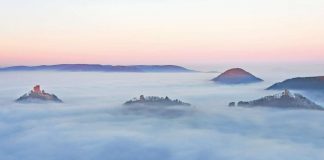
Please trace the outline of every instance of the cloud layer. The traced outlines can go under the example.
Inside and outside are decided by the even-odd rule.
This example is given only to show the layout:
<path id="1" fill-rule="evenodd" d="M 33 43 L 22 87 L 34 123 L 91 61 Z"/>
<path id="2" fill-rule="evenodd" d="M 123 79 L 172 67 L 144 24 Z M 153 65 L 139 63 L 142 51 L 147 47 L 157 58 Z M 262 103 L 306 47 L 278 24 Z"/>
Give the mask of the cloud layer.
<path id="1" fill-rule="evenodd" d="M 324 122 L 324 112 L 300 110 L 253 109 L 225 107 L 228 102 L 246 99 L 252 99 L 273 93 L 262 90 L 272 82 L 267 81 L 259 84 L 246 86 L 228 87 L 216 85 L 208 81 L 216 75 L 199 73 L 183 74 L 125 74 L 85 73 L 58 73 L 29 72 L 25 73 L 1 73 L 1 77 L 7 77 L 0 80 L 1 89 L 0 94 L 0 159 L 13 160 L 23 159 L 28 160 L 59 160 L 81 159 L 138 160 L 148 159 L 161 160 L 210 160 L 220 159 L 241 160 L 257 160 L 290 159 L 303 160 L 307 159 L 320 160 L 324 155 L 324 130 L 322 126 Z M 139 113 L 125 112 L 125 108 L 121 104 L 127 100 L 141 94 L 163 96 L 167 95 L 171 98 L 177 98 L 195 105 L 187 114 L 181 114 L 177 116 L 165 116 L 145 111 Z M 41 84 L 47 92 L 54 93 L 66 102 L 64 104 L 28 105 L 14 104 L 13 100 L 31 88 L 35 84 Z"/>

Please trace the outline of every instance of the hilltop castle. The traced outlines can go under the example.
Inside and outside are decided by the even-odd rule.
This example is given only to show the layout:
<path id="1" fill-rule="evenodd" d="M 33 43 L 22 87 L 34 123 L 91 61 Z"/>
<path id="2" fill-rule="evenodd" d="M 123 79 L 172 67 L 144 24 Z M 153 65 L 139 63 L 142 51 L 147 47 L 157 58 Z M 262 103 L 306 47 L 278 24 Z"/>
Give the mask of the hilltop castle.
<path id="1" fill-rule="evenodd" d="M 43 90 L 42 91 L 40 85 L 37 85 L 32 88 L 34 89 L 29 92 L 31 93 L 25 94 L 16 100 L 16 102 L 31 102 L 48 101 L 59 102 L 61 103 L 62 101 L 56 95 L 47 93 Z"/>

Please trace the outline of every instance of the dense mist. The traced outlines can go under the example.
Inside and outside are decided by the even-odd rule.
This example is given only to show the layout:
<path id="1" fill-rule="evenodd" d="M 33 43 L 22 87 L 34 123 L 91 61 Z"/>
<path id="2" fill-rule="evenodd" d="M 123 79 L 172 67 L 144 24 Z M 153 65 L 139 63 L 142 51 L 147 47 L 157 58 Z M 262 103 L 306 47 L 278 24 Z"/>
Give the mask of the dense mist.
<path id="1" fill-rule="evenodd" d="M 269 73 L 265 74 L 256 71 L 256 75 L 264 79 L 264 82 L 246 85 L 226 86 L 209 81 L 219 73 L 95 73 L 73 72 L 5 72 L 0 74 L 0 159 L 9 160 L 69 160 L 73 159 L 84 160 L 92 159 L 109 160 L 212 160 L 220 159 L 241 160 L 275 160 L 286 159 L 303 160 L 307 159 L 318 160 L 324 158 L 324 112 L 308 110 L 285 110 L 265 108 L 249 108 L 227 107 L 228 101 L 251 100 L 279 92 L 263 90 L 272 84 L 290 77 L 284 74 Z M 142 109 L 135 112 L 124 106 L 123 102 L 142 95 L 167 97 L 178 99 L 192 104 L 192 107 L 179 107 L 159 108 L 155 110 Z M 61 104 L 20 104 L 14 103 L 15 99 L 31 90 L 35 84 L 39 84 L 47 92 L 55 94 L 65 102 Z M 310 99 L 323 106 L 324 99 L 321 93 L 302 93 Z"/>

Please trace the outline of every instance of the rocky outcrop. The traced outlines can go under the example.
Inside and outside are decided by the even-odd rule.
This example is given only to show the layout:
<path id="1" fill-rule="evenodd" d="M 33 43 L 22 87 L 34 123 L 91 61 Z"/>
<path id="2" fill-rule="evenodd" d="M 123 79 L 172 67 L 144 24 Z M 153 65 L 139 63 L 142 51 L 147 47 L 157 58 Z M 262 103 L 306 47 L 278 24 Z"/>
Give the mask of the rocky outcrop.
<path id="1" fill-rule="evenodd" d="M 175 100 L 171 100 L 170 98 L 166 97 L 165 98 L 161 97 L 152 96 L 144 97 L 142 94 L 139 99 L 135 98 L 124 103 L 124 105 L 141 105 L 158 106 L 190 106 L 190 104 L 188 103 L 183 102 L 177 99 Z"/>
<path id="2" fill-rule="evenodd" d="M 280 90 L 285 89 L 304 90 L 315 90 L 324 91 L 324 76 L 318 76 L 316 77 L 301 77 L 289 79 L 282 82 L 277 83 L 267 88 L 267 90 Z"/>
<path id="3" fill-rule="evenodd" d="M 34 103 L 47 102 L 51 102 L 62 103 L 63 101 L 59 99 L 56 95 L 47 93 L 43 90 L 42 91 L 39 85 L 36 85 L 33 89 L 33 90 L 26 94 L 25 94 L 17 99 L 15 102 L 22 103 Z"/>
<path id="4" fill-rule="evenodd" d="M 300 94 L 292 94 L 290 91 L 286 90 L 281 93 L 275 95 L 269 96 L 264 97 L 256 100 L 250 101 L 241 101 L 237 103 L 237 106 L 246 107 L 272 107 L 288 109 L 307 109 L 324 110 L 324 108 L 323 108 L 305 97 Z"/>
<path id="5" fill-rule="evenodd" d="M 263 80 L 240 68 L 234 68 L 229 70 L 228 70 L 221 74 L 217 77 L 213 79 L 212 80 L 212 81 L 224 84 L 244 84 L 251 83 L 262 82 Z"/>

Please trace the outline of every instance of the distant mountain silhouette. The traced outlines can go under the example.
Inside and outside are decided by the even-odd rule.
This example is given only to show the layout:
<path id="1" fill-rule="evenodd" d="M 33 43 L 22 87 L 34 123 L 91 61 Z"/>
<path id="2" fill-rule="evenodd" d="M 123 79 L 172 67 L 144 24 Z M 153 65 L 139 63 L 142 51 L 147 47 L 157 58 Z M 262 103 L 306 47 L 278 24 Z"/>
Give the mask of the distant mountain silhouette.
<path id="1" fill-rule="evenodd" d="M 267 90 L 280 90 L 285 89 L 304 90 L 320 90 L 324 91 L 324 76 L 320 76 L 316 77 L 301 77 L 289 79 L 282 82 L 276 83 L 273 85 L 267 88 Z"/>
<path id="2" fill-rule="evenodd" d="M 237 84 L 252 83 L 259 82 L 263 81 L 263 80 L 257 77 L 256 77 L 250 73 L 240 68 L 234 68 L 229 70 L 228 70 L 221 74 L 217 77 L 213 79 L 212 80 L 212 81 L 225 84 Z"/>
<path id="3" fill-rule="evenodd" d="M 92 64 L 61 64 L 57 65 L 51 65 L 29 66 L 15 66 L 3 68 L 0 68 L 0 71 L 66 71 L 79 72 L 83 71 L 90 72 L 195 72 L 195 71 L 187 69 L 183 67 L 174 65 L 140 65 L 118 66 L 106 65 Z"/>
<path id="4" fill-rule="evenodd" d="M 324 108 L 323 108 L 305 97 L 300 94 L 292 94 L 290 91 L 286 90 L 281 93 L 275 95 L 269 96 L 264 97 L 256 100 L 250 101 L 241 101 L 237 103 L 237 106 L 246 107 L 272 107 L 286 109 L 307 109 L 324 110 Z M 235 106 L 235 102 L 232 102 L 228 105 L 232 107 Z"/>

